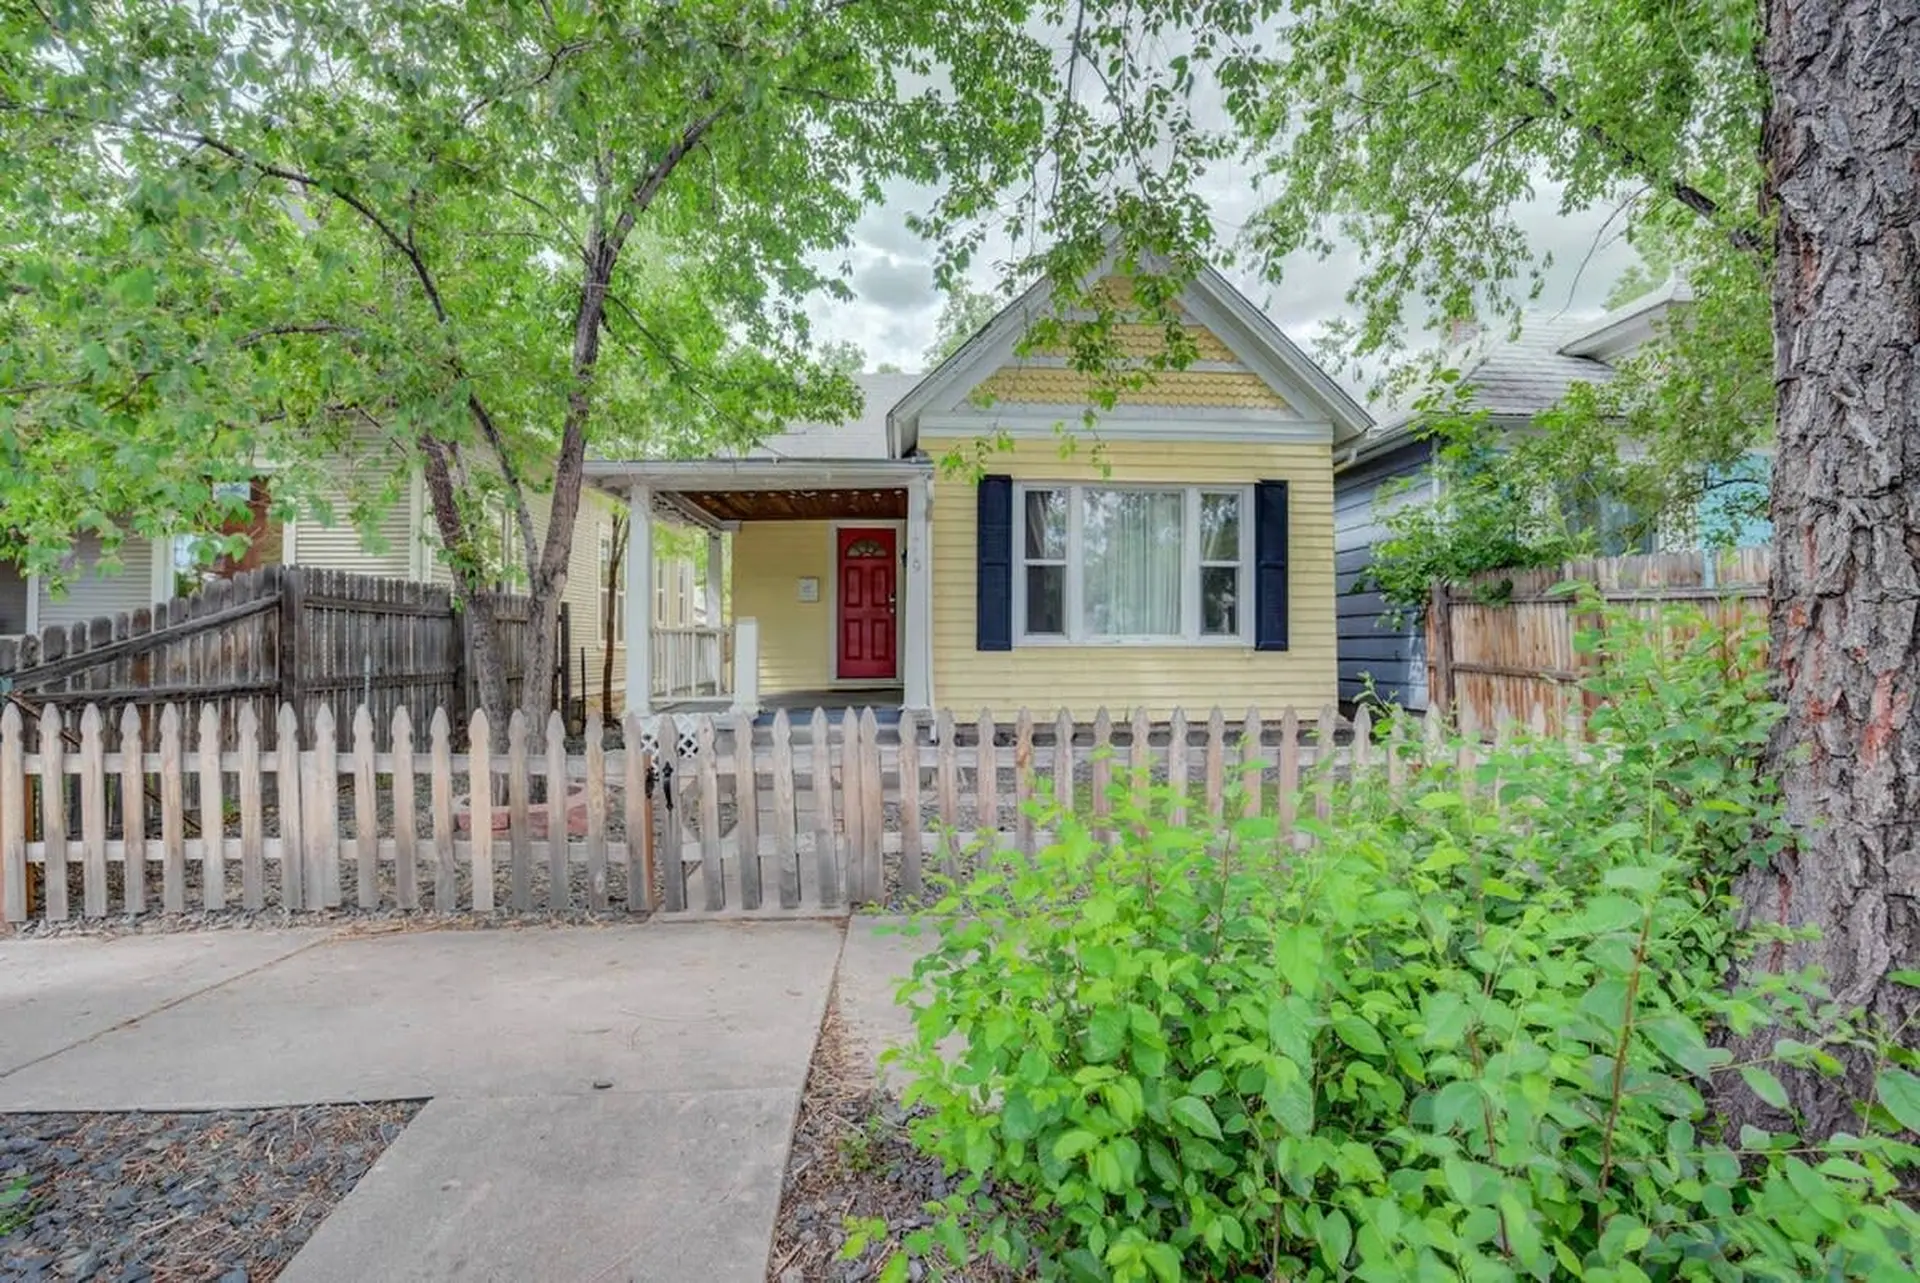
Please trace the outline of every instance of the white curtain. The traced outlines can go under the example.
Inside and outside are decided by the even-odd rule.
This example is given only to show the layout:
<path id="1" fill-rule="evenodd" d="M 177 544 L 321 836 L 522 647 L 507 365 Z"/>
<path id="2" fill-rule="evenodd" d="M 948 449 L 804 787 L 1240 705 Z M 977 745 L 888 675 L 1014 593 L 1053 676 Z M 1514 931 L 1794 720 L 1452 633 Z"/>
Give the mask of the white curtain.
<path id="1" fill-rule="evenodd" d="M 1183 554 L 1183 492 L 1177 491 L 1107 490 L 1088 488 L 1084 493 L 1083 532 L 1083 620 L 1086 636 L 1168 636 L 1180 634 Z"/>

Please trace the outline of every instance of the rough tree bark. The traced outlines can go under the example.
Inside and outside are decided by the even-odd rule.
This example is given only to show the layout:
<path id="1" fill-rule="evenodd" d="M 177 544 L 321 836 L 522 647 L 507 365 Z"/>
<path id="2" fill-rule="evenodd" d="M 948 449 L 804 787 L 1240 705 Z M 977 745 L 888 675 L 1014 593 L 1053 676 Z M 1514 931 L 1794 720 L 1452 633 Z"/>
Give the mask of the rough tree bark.
<path id="1" fill-rule="evenodd" d="M 1818 942 L 1774 949 L 1759 966 L 1819 965 L 1842 1006 L 1863 1009 L 1891 1030 L 1920 1013 L 1920 991 L 1888 981 L 1891 970 L 1920 967 L 1920 655 L 1920 128 L 1920 0 L 1767 0 L 1766 71 L 1773 89 L 1764 140 L 1777 252 L 1773 290 L 1779 444 L 1772 490 L 1775 554 L 1770 617 L 1774 667 L 1788 711 L 1770 752 L 1798 837 L 1798 850 L 1742 886 L 1756 919 L 1820 928 Z M 1802 1078 L 1788 1087 L 1813 1136 L 1859 1127 L 1853 1103 L 1869 1097 L 1871 1066 L 1856 1056 L 1845 1084 Z"/>

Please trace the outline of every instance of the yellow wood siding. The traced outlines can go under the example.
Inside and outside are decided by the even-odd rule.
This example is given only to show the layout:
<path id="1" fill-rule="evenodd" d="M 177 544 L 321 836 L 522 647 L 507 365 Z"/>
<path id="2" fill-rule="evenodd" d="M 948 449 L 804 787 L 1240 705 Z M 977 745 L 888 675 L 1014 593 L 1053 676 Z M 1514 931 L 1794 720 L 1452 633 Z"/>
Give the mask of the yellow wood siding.
<path id="1" fill-rule="evenodd" d="M 1331 449 L 1327 444 L 1176 443 L 1113 441 L 1103 447 L 1108 474 L 1085 455 L 1063 461 L 1052 441 L 1020 441 L 1015 450 L 988 455 L 987 470 L 1025 480 L 1239 486 L 1266 479 L 1289 481 L 1290 531 L 1290 650 L 1260 653 L 1247 645 L 1142 646 L 1122 644 L 1020 647 L 1004 653 L 975 650 L 976 495 L 969 479 L 937 475 L 932 512 L 934 702 L 967 715 L 987 706 L 998 716 L 1013 714 L 1023 705 L 1049 715 L 1063 704 L 1077 717 L 1090 717 L 1103 705 L 1115 714 L 1143 704 L 1155 718 L 1167 716 L 1176 705 L 1201 713 L 1218 703 L 1233 716 L 1253 706 L 1272 711 L 1289 704 L 1314 712 L 1337 695 Z M 936 458 L 957 442 L 923 440 L 923 447 Z"/>
<path id="2" fill-rule="evenodd" d="M 582 493 L 569 552 L 567 585 L 563 597 L 568 604 L 571 623 L 571 683 L 576 696 L 582 693 L 580 673 L 582 651 L 586 661 L 586 682 L 584 690 L 590 707 L 602 708 L 604 660 L 608 650 L 603 625 L 605 585 L 600 562 L 601 538 L 610 534 L 614 516 L 625 507 L 600 491 L 586 489 Z M 612 678 L 613 710 L 624 708 L 625 670 L 625 643 L 613 647 L 614 659 Z M 545 495 L 536 500 L 536 525 L 544 539 L 550 505 Z"/>
<path id="3" fill-rule="evenodd" d="M 1162 354 L 1166 347 L 1165 329 L 1161 325 L 1141 323 L 1117 323 L 1113 328 L 1111 337 L 1119 352 L 1132 359 Z M 1194 343 L 1196 360 L 1225 362 L 1238 361 L 1238 356 L 1217 336 L 1204 326 L 1190 324 L 1183 327 L 1187 336 Z M 1068 355 L 1066 343 L 1037 346 L 1032 350 L 1034 355 L 1063 356 Z"/>
<path id="4" fill-rule="evenodd" d="M 1287 403 L 1255 373 L 1187 369 L 1159 372 L 1149 385 L 1120 394 L 1120 405 L 1207 406 L 1276 410 L 1288 410 Z M 1093 384 L 1085 373 L 1061 367 L 1023 365 L 1015 361 L 997 371 L 980 385 L 977 395 L 989 403 L 1013 404 L 1080 405 L 1088 402 Z"/>
<path id="5" fill-rule="evenodd" d="M 732 582 L 733 615 L 736 620 L 750 617 L 758 620 L 760 656 L 759 676 L 761 692 L 769 694 L 826 687 L 832 680 L 831 632 L 829 627 L 831 558 L 830 524 L 825 521 L 745 522 L 733 537 Z M 818 601 L 800 602 L 797 581 L 803 577 L 818 579 Z"/>

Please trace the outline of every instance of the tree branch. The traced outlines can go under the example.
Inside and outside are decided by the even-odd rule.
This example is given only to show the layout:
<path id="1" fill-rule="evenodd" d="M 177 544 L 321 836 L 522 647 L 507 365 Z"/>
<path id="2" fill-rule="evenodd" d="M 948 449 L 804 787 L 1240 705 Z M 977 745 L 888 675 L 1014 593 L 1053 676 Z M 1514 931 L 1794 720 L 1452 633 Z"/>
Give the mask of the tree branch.
<path id="1" fill-rule="evenodd" d="M 724 112 L 724 107 L 714 109 L 688 126 L 657 162 L 637 180 L 631 189 L 628 201 L 605 242 L 609 251 L 603 280 L 610 277 L 613 264 L 639 216 L 645 212 L 678 165 L 696 148 Z"/>
<path id="2" fill-rule="evenodd" d="M 1711 221 L 1719 219 L 1721 207 L 1714 199 L 1682 179 L 1661 174 L 1651 162 L 1630 145 L 1616 138 L 1599 124 L 1582 121 L 1551 87 L 1536 77 L 1516 73 L 1515 81 L 1538 95 L 1548 109 L 1567 125 L 1578 130 L 1603 149 L 1611 153 L 1622 166 L 1634 172 L 1650 186 L 1664 192 L 1679 203 Z M 1736 249 L 1759 256 L 1764 256 L 1765 246 L 1757 233 L 1748 226 L 1734 226 L 1726 228 L 1726 234 Z"/>

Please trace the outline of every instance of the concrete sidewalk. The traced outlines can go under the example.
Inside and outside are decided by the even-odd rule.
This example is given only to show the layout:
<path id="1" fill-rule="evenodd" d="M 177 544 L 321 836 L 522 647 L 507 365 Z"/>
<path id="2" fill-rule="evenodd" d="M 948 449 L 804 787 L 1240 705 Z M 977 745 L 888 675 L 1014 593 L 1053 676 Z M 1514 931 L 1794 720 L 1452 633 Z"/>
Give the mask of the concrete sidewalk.
<path id="1" fill-rule="evenodd" d="M 842 941 L 837 923 L 755 922 L 355 934 L 241 931 L 122 939 L 0 942 L 0 1110 L 163 1109 L 426 1097 L 430 1102 L 326 1221 L 282 1277 L 292 1283 L 362 1279 L 761 1280 L 795 1113 Z"/>

